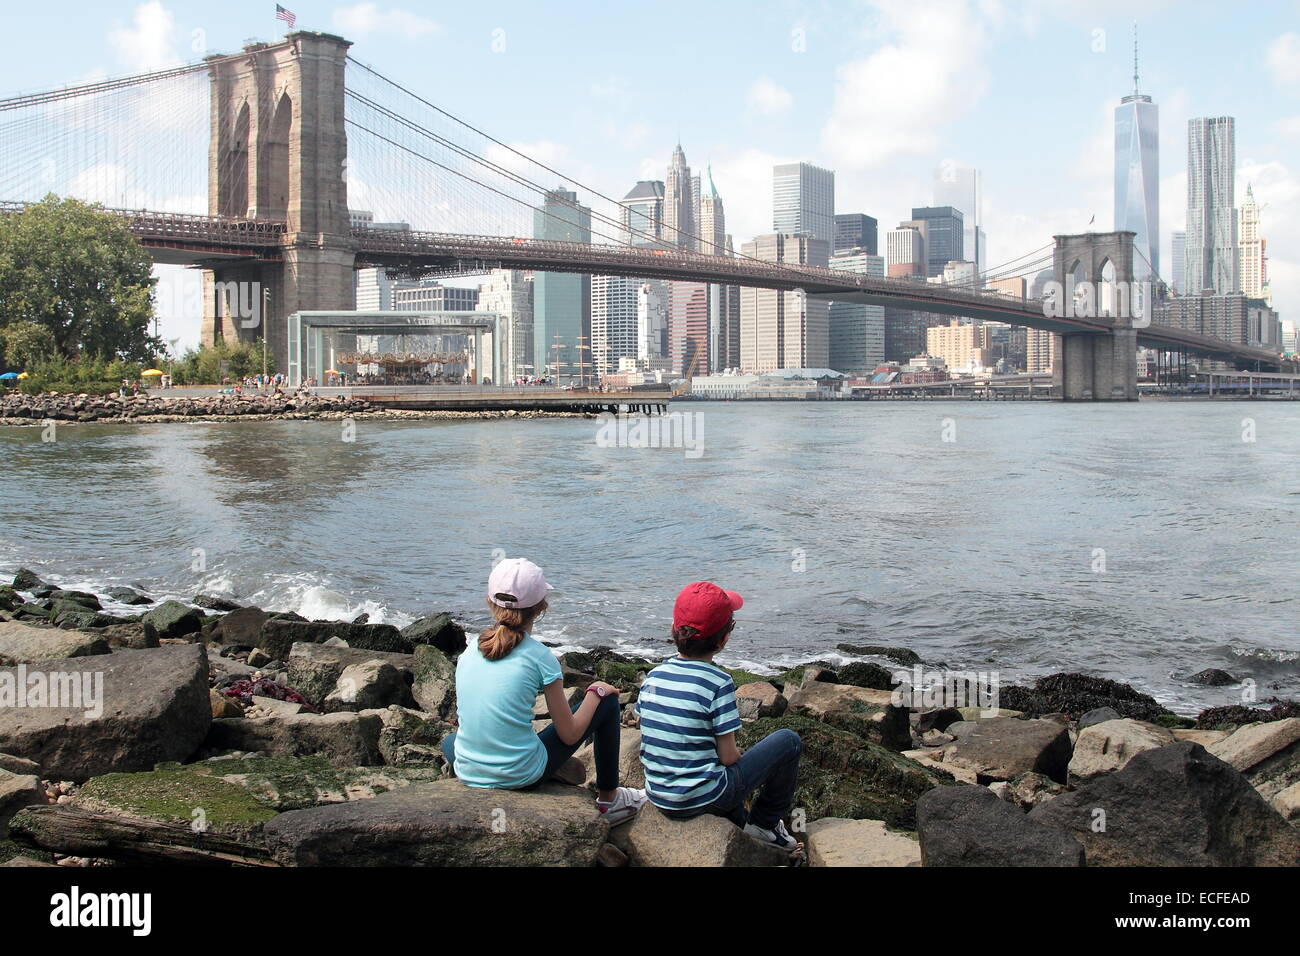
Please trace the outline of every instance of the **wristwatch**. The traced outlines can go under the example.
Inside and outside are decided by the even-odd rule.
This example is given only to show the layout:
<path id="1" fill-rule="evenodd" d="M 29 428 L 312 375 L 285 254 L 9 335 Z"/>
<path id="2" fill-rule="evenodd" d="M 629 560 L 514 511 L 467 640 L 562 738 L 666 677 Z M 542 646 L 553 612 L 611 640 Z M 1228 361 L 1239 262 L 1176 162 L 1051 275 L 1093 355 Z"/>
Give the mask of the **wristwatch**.
<path id="1" fill-rule="evenodd" d="M 603 699 L 608 696 L 609 691 L 604 688 L 593 684 L 588 686 L 585 693 L 595 693 L 599 698 Z"/>

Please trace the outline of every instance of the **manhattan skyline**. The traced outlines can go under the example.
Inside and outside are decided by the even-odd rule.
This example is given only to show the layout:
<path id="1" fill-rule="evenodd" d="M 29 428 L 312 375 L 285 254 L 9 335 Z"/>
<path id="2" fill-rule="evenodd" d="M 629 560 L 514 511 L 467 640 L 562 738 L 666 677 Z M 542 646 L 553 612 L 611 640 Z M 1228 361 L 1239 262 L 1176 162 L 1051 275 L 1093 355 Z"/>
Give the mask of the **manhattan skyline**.
<path id="1" fill-rule="evenodd" d="M 1284 319 L 1294 315 L 1300 244 L 1300 173 L 1290 155 L 1300 135 L 1300 39 L 1286 4 L 1256 4 L 1248 16 L 1223 25 L 1211 4 L 1156 3 L 1080 5 L 936 3 L 919 8 L 883 1 L 845 11 L 794 3 L 751 12 L 733 3 L 690 12 L 692 28 L 673 34 L 674 56 L 712 68 L 690 77 L 646 77 L 652 53 L 614 43 L 628 14 L 582 5 L 555 19 L 516 4 L 487 4 L 472 11 L 383 4 L 298 4 L 298 28 L 340 32 L 355 42 L 353 54 L 427 90 L 432 61 L 440 74 L 465 80 L 437 83 L 438 102 L 480 121 L 484 128 L 620 197 L 639 179 L 662 179 L 672 147 L 680 140 L 694 170 L 711 169 L 738 245 L 771 230 L 771 167 L 780 162 L 809 162 L 835 171 L 837 211 L 866 213 L 891 226 L 931 199 L 934 168 L 946 160 L 981 170 L 990 267 L 1047 241 L 1053 233 L 1109 228 L 1113 203 L 1113 109 L 1132 86 L 1132 19 L 1142 33 L 1142 89 L 1161 103 L 1161 270 L 1169 273 L 1171 232 L 1185 223 L 1186 174 L 1181 148 L 1191 116 L 1230 115 L 1237 119 L 1237 195 L 1250 184 L 1263 207 L 1275 304 Z M 217 18 L 200 3 L 74 4 L 54 12 L 27 8 L 10 16 L 17 33 L 59 31 L 62 41 L 39 56 L 19 44 L 5 73 L 8 90 L 40 88 L 193 60 L 197 30 L 208 52 L 235 50 L 250 37 L 272 39 L 284 32 L 264 4 L 236 0 Z M 1222 73 L 1197 69 L 1224 42 L 1240 52 L 1237 67 Z M 543 90 L 543 107 L 522 108 L 521 90 Z M 927 83 L 905 83 L 907 68 L 928 75 Z M 489 44 L 501 29 L 505 48 L 494 54 Z"/>

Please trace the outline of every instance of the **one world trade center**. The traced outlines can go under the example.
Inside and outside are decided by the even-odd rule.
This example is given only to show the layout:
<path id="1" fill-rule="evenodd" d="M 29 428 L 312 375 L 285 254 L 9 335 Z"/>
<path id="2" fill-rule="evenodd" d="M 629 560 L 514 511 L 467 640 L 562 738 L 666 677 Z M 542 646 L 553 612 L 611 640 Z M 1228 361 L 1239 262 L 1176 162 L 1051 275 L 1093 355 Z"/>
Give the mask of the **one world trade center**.
<path id="1" fill-rule="evenodd" d="M 1115 110 L 1114 230 L 1135 232 L 1134 278 L 1140 281 L 1149 277 L 1159 278 L 1159 178 L 1158 109 L 1149 95 L 1138 92 L 1137 47 L 1135 34 L 1134 49 L 1134 88 L 1132 94 L 1124 96 Z"/>

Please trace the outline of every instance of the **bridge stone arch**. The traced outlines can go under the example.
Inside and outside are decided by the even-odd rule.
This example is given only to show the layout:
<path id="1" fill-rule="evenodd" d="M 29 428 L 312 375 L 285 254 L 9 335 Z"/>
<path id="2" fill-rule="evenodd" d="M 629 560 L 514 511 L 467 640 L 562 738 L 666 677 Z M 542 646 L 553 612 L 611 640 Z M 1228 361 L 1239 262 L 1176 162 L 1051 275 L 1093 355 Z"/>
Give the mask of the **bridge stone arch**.
<path id="1" fill-rule="evenodd" d="M 1133 326 L 1133 253 L 1135 233 L 1128 231 L 1055 236 L 1054 277 L 1066 302 L 1089 310 L 1090 317 L 1101 318 L 1111 326 L 1111 331 L 1056 333 L 1053 366 L 1053 387 L 1057 397 L 1067 401 L 1131 401 L 1137 399 L 1136 331 Z"/>
<path id="2" fill-rule="evenodd" d="M 354 254 L 345 177 L 347 142 L 344 120 L 344 79 L 349 41 L 331 34 L 297 31 L 278 43 L 250 43 L 239 55 L 208 57 L 210 84 L 209 213 L 215 215 L 284 223 L 285 234 L 280 261 L 234 259 L 205 261 L 203 343 L 250 341 L 266 338 L 281 370 L 287 368 L 287 316 L 298 311 L 352 310 Z M 256 315 L 232 314 L 230 302 L 256 302 Z"/>

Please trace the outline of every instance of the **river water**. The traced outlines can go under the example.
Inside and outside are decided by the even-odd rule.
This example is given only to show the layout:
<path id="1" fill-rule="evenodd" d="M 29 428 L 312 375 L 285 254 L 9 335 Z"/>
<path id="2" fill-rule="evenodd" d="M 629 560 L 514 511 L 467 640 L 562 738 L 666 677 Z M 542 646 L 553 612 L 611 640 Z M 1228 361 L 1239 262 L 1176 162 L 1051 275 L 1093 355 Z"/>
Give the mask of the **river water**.
<path id="1" fill-rule="evenodd" d="M 1139 404 L 967 403 L 697 403 L 672 406 L 692 419 L 692 448 L 610 447 L 599 421 L 579 419 L 465 421 L 359 422 L 350 442 L 338 422 L 275 422 L 124 426 L 61 426 L 50 443 L 38 428 L 0 428 L 0 573 L 25 565 L 66 586 L 138 585 L 153 594 L 188 598 L 201 591 L 314 616 L 404 623 L 424 611 L 450 609 L 477 628 L 486 620 L 481 597 L 493 556 L 528 556 L 543 566 L 558 589 L 538 636 L 572 646 L 606 645 L 664 655 L 673 597 L 683 583 L 706 577 L 745 594 L 743 621 L 721 663 L 772 668 L 815 658 L 842 660 L 838 642 L 909 646 L 931 665 L 997 671 L 1003 683 L 1061 670 L 1085 671 L 1134 684 L 1182 712 L 1240 700 L 1238 688 L 1205 688 L 1184 679 L 1205 666 L 1257 680 L 1260 697 L 1300 693 L 1300 599 L 1300 404 L 1145 401 Z"/>

